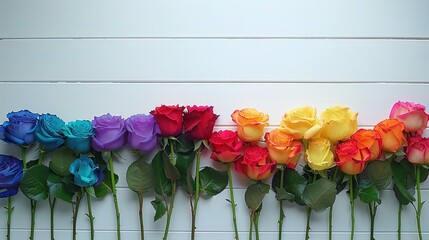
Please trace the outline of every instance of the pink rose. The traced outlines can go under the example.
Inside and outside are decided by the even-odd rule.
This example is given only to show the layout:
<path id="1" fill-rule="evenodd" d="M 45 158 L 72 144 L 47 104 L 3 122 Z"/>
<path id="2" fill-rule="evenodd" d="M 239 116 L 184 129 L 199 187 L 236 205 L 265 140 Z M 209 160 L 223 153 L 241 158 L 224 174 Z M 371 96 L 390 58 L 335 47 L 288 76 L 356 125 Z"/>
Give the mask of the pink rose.
<path id="1" fill-rule="evenodd" d="M 409 162 L 413 163 L 414 164 L 429 164 L 429 138 L 424 138 L 419 135 L 417 135 L 410 138 L 409 139 L 408 146 L 406 152 L 407 157 Z"/>
<path id="2" fill-rule="evenodd" d="M 418 132 L 420 135 L 426 127 L 428 122 L 429 116 L 425 111 L 427 109 L 423 105 L 410 102 L 405 102 L 398 101 L 392 108 L 390 114 L 390 118 L 394 118 L 405 124 L 405 131 L 410 132 Z"/>

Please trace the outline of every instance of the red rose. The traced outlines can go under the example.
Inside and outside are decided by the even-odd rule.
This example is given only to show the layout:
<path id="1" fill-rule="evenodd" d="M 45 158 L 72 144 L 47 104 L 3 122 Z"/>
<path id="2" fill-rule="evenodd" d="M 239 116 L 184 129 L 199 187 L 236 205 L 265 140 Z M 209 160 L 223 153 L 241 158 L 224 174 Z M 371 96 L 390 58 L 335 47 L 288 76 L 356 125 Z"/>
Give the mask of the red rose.
<path id="1" fill-rule="evenodd" d="M 368 148 L 364 148 L 360 149 L 356 140 L 351 139 L 341 143 L 337 145 L 336 152 L 337 156 L 336 163 L 339 167 L 341 171 L 347 174 L 354 175 L 362 173 L 364 169 L 366 163 L 371 157 L 371 153 Z"/>
<path id="2" fill-rule="evenodd" d="M 154 116 L 162 134 L 159 134 L 164 137 L 177 136 L 182 132 L 182 124 L 183 120 L 182 118 L 184 107 L 179 107 L 179 105 L 173 106 L 169 106 L 163 105 L 159 107 L 156 107 L 154 111 L 149 112 Z"/>
<path id="3" fill-rule="evenodd" d="M 265 148 L 255 145 L 250 145 L 245 147 L 243 156 L 235 162 L 235 169 L 240 173 L 244 174 L 250 178 L 254 180 L 262 180 L 268 178 L 271 173 L 275 170 L 276 164 L 270 160 L 268 156 L 268 152 L 267 148 Z"/>
<path id="4" fill-rule="evenodd" d="M 224 130 L 217 132 L 213 132 L 209 140 L 211 144 L 212 150 L 211 158 L 214 160 L 224 162 L 231 162 L 237 159 L 242 153 L 243 142 L 239 141 L 237 132 L 229 130 Z"/>
<path id="5" fill-rule="evenodd" d="M 213 106 L 197 106 L 187 106 L 187 112 L 184 113 L 183 119 L 183 123 L 186 137 L 190 139 L 197 140 L 205 140 L 209 139 L 213 131 L 216 119 L 220 116 L 213 113 Z"/>

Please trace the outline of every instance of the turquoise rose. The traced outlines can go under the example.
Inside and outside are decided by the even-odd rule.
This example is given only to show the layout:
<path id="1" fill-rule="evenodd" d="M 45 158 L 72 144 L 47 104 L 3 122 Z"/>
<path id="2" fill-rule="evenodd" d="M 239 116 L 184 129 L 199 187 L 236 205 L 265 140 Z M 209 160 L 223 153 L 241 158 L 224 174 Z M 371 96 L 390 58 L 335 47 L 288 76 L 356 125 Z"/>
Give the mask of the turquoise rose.
<path id="1" fill-rule="evenodd" d="M 93 160 L 90 158 L 86 156 L 82 156 L 74 161 L 70 166 L 69 169 L 70 173 L 74 175 L 74 183 L 78 186 L 82 187 L 86 187 L 93 186 L 99 183 L 100 175 L 100 171 L 98 166 L 94 164 Z"/>
<path id="2" fill-rule="evenodd" d="M 67 123 L 67 125 L 63 128 L 62 132 L 66 139 L 66 146 L 71 149 L 77 152 L 82 153 L 86 153 L 90 151 L 91 143 L 91 137 L 94 133 L 91 122 L 87 120 L 78 120 L 76 121 Z"/>
<path id="3" fill-rule="evenodd" d="M 39 118 L 39 122 L 35 131 L 35 136 L 37 140 L 44 150 L 51 151 L 56 149 L 62 145 L 65 142 L 64 137 L 62 134 L 62 129 L 65 125 L 64 121 L 55 115 L 49 114 L 42 114 Z"/>

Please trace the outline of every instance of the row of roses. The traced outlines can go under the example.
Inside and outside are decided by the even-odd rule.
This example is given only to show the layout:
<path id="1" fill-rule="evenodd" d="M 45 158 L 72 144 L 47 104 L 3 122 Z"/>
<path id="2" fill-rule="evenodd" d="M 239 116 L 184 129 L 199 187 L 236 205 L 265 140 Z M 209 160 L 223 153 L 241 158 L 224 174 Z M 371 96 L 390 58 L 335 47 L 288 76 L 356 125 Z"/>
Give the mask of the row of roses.
<path id="1" fill-rule="evenodd" d="M 54 115 L 42 115 L 34 126 L 27 125 L 15 134 L 14 130 L 21 129 L 12 124 L 32 123 L 27 119 L 38 119 L 25 111 L 8 114 L 9 121 L 0 128 L 1 139 L 23 146 L 32 145 L 32 135 L 40 142 L 42 156 L 44 151 L 52 151 L 64 143 L 71 149 L 78 152 L 77 148 L 86 145 L 80 149 L 89 149 L 90 137 L 94 151 L 103 152 L 102 156 L 111 164 L 111 151 L 123 147 L 128 133 L 128 144 L 133 148 L 147 153 L 157 146 L 157 135 L 162 135 L 161 148 L 152 161 L 151 167 L 140 159 L 131 165 L 127 174 L 127 181 L 131 189 L 139 194 L 140 203 L 142 203 L 142 193 L 148 191 L 149 185 L 154 184 L 157 197 L 152 203 L 156 210 L 155 220 L 159 219 L 168 209 L 166 231 L 163 239 L 167 239 L 169 222 L 173 208 L 176 182 L 189 194 L 192 214 L 192 239 L 194 238 L 196 213 L 200 190 L 204 196 L 214 196 L 227 186 L 226 175 L 230 186 L 231 202 L 236 239 L 238 239 L 230 166 L 231 162 L 235 161 L 235 169 L 257 182 L 251 184 L 246 193 L 246 203 L 251 211 L 251 226 L 255 226 L 256 235 L 258 239 L 258 220 L 263 196 L 268 192 L 269 186 L 260 180 L 266 179 L 276 168 L 280 169 L 274 176 L 272 186 L 280 203 L 279 234 L 280 240 L 284 215 L 282 204 L 283 200 L 294 201 L 301 205 L 306 205 L 308 210 L 307 234 L 308 238 L 311 210 L 320 211 L 332 206 L 336 194 L 344 188 L 343 183 L 349 181 L 349 190 L 352 206 L 357 195 L 374 193 L 375 180 L 356 176 L 366 169 L 391 169 L 386 163 L 396 163 L 403 159 L 401 148 L 405 146 L 408 138 L 407 159 L 418 164 L 426 163 L 425 147 L 428 140 L 420 136 L 426 126 L 428 119 L 424 106 L 416 104 L 397 102 L 392 109 L 390 119 L 380 122 L 374 130 L 362 129 L 357 131 L 357 114 L 344 107 L 335 107 L 325 110 L 317 120 L 315 108 L 307 107 L 295 109 L 285 114 L 279 128 L 265 134 L 265 144 L 258 143 L 264 133 L 264 128 L 268 123 L 268 116 L 253 109 L 236 110 L 232 115 L 232 120 L 238 124 L 238 131 L 220 131 L 212 134 L 214 124 L 218 116 L 213 113 L 213 107 L 188 107 L 184 113 L 184 107 L 174 106 L 160 106 L 150 113 L 154 116 L 136 115 L 126 120 L 108 115 L 94 118 L 92 128 L 72 128 L 67 133 L 66 128 L 74 123 L 65 124 Z M 210 139 L 212 151 L 211 159 L 227 163 L 227 174 L 210 168 L 199 170 L 201 151 L 208 143 Z M 301 176 L 294 169 L 304 149 L 304 158 L 308 164 Z M 375 218 L 375 210 L 380 201 L 378 195 L 367 200 L 372 210 L 371 219 Z M 117 205 L 114 184 L 113 165 L 109 164 L 111 176 L 111 189 Z M 189 173 L 195 154 L 197 158 L 195 178 Z M 119 212 L 117 211 L 118 240 L 120 237 Z M 369 164 L 369 160 L 381 159 L 380 164 Z M 78 130 L 84 129 L 85 136 L 80 135 Z M 395 186 L 404 187 L 402 183 L 395 182 Z M 335 167 L 348 176 L 340 175 Z M 354 194 L 356 185 L 359 189 L 358 194 Z M 56 120 L 45 121 L 46 116 Z M 352 230 L 354 226 L 354 217 L 352 212 Z M 97 154 L 88 154 L 96 159 Z M 15 118 L 22 114 L 21 120 Z M 92 180 L 90 186 L 98 181 Z M 415 181 L 418 188 L 420 181 Z M 405 196 L 404 191 L 397 190 Z M 318 202 L 313 201 L 317 195 Z M 90 169 L 98 169 L 94 165 Z"/>

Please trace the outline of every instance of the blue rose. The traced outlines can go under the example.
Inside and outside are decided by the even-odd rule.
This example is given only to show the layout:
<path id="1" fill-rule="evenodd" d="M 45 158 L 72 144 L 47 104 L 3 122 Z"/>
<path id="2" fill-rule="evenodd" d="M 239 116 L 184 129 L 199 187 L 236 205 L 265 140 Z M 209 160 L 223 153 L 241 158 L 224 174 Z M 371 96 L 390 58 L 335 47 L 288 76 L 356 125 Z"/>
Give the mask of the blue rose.
<path id="1" fill-rule="evenodd" d="M 73 122 L 69 122 L 63 129 L 63 134 L 66 138 L 66 146 L 71 149 L 77 152 L 82 153 L 86 153 L 90 151 L 91 143 L 91 138 L 94 134 L 91 122 L 87 120 L 78 120 Z"/>
<path id="2" fill-rule="evenodd" d="M 0 198 L 10 197 L 17 194 L 19 186 L 23 173 L 23 168 L 22 161 L 12 156 L 2 155 L 0 153 Z"/>
<path id="3" fill-rule="evenodd" d="M 60 146 L 65 142 L 64 138 L 62 134 L 62 129 L 65 125 L 65 122 L 55 115 L 47 114 L 43 114 L 39 117 L 39 121 L 35 132 L 35 136 L 37 140 L 44 150 L 50 151 L 54 150 Z"/>
<path id="4" fill-rule="evenodd" d="M 20 145 L 29 145 L 34 144 L 36 140 L 34 134 L 37 124 L 39 115 L 31 112 L 27 110 L 22 110 L 17 112 L 12 112 L 6 115 L 9 121 L 5 121 L 0 127 L 0 139 L 8 143 Z"/>
<path id="5" fill-rule="evenodd" d="M 97 165 L 95 165 L 92 159 L 86 156 L 82 156 L 74 161 L 70 166 L 69 169 L 70 173 L 74 175 L 74 183 L 78 186 L 83 187 L 87 187 L 97 185 L 101 182 L 104 177 L 104 176 Z"/>

